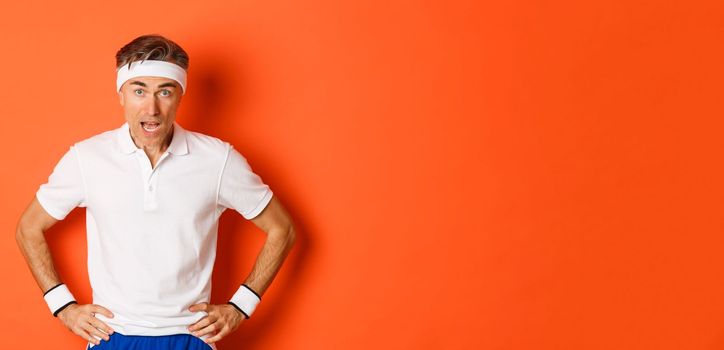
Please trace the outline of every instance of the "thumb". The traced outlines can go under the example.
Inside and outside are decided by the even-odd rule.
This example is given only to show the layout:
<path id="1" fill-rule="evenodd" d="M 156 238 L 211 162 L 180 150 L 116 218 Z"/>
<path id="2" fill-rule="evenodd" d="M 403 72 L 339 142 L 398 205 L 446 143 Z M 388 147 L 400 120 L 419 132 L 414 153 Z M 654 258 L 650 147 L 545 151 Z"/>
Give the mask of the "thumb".
<path id="1" fill-rule="evenodd" d="M 207 306 L 207 303 L 205 302 L 201 302 L 203 303 L 194 304 L 189 307 L 189 311 L 196 312 L 194 311 L 206 310 Z"/>
<path id="2" fill-rule="evenodd" d="M 98 305 L 93 305 L 93 309 L 95 313 L 100 313 L 107 317 L 112 318 L 113 318 L 113 315 L 111 311 L 102 306 Z"/>

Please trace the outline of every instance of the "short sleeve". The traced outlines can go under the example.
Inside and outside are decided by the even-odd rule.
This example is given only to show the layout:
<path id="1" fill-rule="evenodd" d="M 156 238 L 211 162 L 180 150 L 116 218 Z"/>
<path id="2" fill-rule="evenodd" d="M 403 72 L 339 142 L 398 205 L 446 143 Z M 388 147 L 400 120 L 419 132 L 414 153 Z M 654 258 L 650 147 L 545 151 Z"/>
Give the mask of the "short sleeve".
<path id="1" fill-rule="evenodd" d="M 47 182 L 41 185 L 36 193 L 36 197 L 45 211 L 57 220 L 62 220 L 76 207 L 81 206 L 85 206 L 85 194 L 84 185 L 77 153 L 74 147 L 70 147 L 69 151 L 64 155 L 56 165 Z"/>
<path id="2" fill-rule="evenodd" d="M 252 219 L 258 215 L 266 206 L 271 199 L 273 194 L 269 186 L 265 184 L 259 176 L 253 172 L 246 159 L 230 145 L 220 179 L 219 190 L 218 203 L 227 208 L 232 208 L 241 214 L 245 219 Z"/>

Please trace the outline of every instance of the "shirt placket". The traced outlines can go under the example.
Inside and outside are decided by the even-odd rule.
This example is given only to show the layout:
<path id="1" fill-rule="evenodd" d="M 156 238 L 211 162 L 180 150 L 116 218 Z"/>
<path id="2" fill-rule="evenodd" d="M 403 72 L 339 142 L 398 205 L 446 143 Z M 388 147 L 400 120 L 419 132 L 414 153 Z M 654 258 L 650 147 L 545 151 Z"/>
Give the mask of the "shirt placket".
<path id="1" fill-rule="evenodd" d="M 163 160 L 168 156 L 168 152 L 164 152 L 157 163 L 155 168 L 152 168 L 150 160 L 142 150 L 138 150 L 137 155 L 140 163 L 141 163 L 143 186 L 144 199 L 143 202 L 144 211 L 152 211 L 158 208 L 157 194 L 158 192 L 158 174 L 160 166 Z"/>

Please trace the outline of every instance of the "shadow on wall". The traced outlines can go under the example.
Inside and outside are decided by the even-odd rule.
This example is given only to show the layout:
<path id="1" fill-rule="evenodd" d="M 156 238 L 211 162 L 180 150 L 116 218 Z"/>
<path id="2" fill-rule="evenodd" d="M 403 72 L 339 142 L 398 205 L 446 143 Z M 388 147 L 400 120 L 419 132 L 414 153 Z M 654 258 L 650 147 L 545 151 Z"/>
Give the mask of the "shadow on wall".
<path id="1" fill-rule="evenodd" d="M 225 55 L 217 54 L 212 54 L 208 51 L 198 50 L 205 53 L 191 60 L 189 79 L 189 89 L 193 89 L 193 94 L 184 97 L 179 110 L 179 118 L 186 129 L 211 135 L 233 143 L 232 140 L 226 140 L 223 134 L 219 136 L 212 130 L 223 130 L 223 119 L 233 117 L 226 114 L 232 104 L 231 97 L 236 98 L 247 95 L 240 83 L 242 79 L 235 73 L 230 74 L 227 72 L 233 72 L 232 63 L 224 60 Z M 245 107 L 246 101 L 242 99 L 237 104 Z"/>
<path id="2" fill-rule="evenodd" d="M 195 47 L 190 69 L 192 74 L 189 86 L 195 92 L 181 105 L 187 109 L 179 111 L 182 124 L 186 129 L 217 137 L 232 144 L 247 158 L 253 169 L 272 189 L 294 220 L 297 236 L 296 243 L 267 292 L 274 291 L 272 299 L 269 292 L 265 294 L 252 319 L 243 322 L 237 330 L 223 339 L 218 345 L 220 349 L 254 349 L 263 338 L 274 336 L 275 320 L 284 317 L 285 310 L 291 310 L 302 279 L 303 264 L 310 248 L 304 234 L 305 230 L 304 220 L 292 206 L 293 198 L 284 195 L 293 192 L 283 189 L 282 182 L 283 174 L 279 165 L 272 166 L 277 172 L 267 171 L 261 162 L 256 162 L 253 156 L 239 146 L 243 143 L 240 137 L 241 133 L 228 127 L 231 117 L 237 123 L 248 115 L 245 111 L 252 87 L 245 83 L 244 65 L 239 63 L 240 59 L 231 54 L 220 51 L 220 47 Z M 233 210 L 227 210 L 220 219 L 216 261 L 214 269 L 211 303 L 224 304 L 246 279 L 266 238 L 266 234 Z M 273 165 L 276 160 L 270 159 L 264 162 Z M 238 278 L 229 278 L 229 276 L 241 276 Z M 236 247 L 243 247 L 240 252 Z"/>

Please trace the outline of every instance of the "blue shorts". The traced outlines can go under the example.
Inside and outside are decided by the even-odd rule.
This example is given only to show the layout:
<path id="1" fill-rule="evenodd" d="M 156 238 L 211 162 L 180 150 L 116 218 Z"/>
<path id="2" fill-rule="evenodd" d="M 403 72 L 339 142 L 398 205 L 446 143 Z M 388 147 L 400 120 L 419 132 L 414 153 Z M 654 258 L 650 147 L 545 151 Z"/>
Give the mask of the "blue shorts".
<path id="1" fill-rule="evenodd" d="M 92 346 L 88 345 L 86 349 L 95 350 L 210 350 L 214 348 L 207 344 L 200 338 L 190 334 L 178 334 L 159 336 L 123 335 L 117 332 L 113 332 L 110 336 L 108 341 L 101 339 L 99 344 Z"/>

